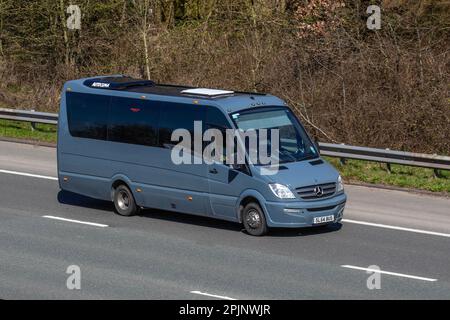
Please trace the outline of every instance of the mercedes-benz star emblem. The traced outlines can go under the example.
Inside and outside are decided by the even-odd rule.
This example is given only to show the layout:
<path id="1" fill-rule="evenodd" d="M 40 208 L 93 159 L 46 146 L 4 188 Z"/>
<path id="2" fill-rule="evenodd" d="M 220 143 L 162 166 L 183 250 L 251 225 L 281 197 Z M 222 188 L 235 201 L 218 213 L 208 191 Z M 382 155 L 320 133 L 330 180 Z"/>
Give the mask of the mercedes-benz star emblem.
<path id="1" fill-rule="evenodd" d="M 323 189 L 319 186 L 318 186 L 314 188 L 314 193 L 315 193 L 317 197 L 321 197 L 323 194 Z"/>

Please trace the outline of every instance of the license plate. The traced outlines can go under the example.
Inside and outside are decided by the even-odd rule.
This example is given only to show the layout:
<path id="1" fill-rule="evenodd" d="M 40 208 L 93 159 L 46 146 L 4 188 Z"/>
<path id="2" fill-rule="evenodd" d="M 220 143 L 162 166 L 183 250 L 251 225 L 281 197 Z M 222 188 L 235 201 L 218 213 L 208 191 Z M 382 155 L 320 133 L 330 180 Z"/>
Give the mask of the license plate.
<path id="1" fill-rule="evenodd" d="M 331 222 L 335 221 L 334 220 L 334 215 L 328 215 L 330 216 L 315 217 L 313 221 L 314 224 L 321 224 Z"/>

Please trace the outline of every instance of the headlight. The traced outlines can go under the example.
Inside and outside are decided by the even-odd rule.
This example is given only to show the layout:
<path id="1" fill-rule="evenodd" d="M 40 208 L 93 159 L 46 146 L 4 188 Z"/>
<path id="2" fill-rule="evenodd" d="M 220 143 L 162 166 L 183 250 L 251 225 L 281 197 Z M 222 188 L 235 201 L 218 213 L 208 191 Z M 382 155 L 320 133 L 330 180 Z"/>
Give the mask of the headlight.
<path id="1" fill-rule="evenodd" d="M 343 181 L 341 176 L 339 176 L 337 182 L 337 192 L 341 192 L 344 191 L 344 186 Z"/>
<path id="2" fill-rule="evenodd" d="M 278 198 L 285 199 L 293 199 L 297 198 L 295 196 L 287 186 L 280 184 L 269 184 L 269 186 L 272 191 Z"/>

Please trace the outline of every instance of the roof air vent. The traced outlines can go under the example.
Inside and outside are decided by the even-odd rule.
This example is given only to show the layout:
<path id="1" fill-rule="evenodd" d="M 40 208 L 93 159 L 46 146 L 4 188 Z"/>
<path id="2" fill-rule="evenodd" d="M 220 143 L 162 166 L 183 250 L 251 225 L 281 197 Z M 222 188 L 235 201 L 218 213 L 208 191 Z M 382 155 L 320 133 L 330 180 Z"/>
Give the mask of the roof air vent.
<path id="1" fill-rule="evenodd" d="M 182 94 L 192 95 L 196 96 L 215 97 L 230 95 L 234 94 L 234 91 L 220 90 L 214 89 L 200 88 L 196 88 L 194 89 L 189 89 L 181 91 Z"/>

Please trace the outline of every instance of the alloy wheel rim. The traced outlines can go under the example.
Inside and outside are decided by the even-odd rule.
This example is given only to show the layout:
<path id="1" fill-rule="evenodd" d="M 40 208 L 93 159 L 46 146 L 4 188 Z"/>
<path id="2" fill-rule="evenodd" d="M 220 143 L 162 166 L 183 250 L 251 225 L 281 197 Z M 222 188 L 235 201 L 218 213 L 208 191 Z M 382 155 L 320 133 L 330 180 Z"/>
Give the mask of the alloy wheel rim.
<path id="1" fill-rule="evenodd" d="M 128 209 L 130 204 L 130 200 L 129 196 L 126 192 L 122 191 L 120 191 L 118 197 L 118 205 L 121 210 L 126 210 Z"/>
<path id="2" fill-rule="evenodd" d="M 261 223 L 261 218 L 259 213 L 255 210 L 251 210 L 247 213 L 246 220 L 246 221 L 249 227 L 253 229 L 256 229 L 260 227 Z"/>

